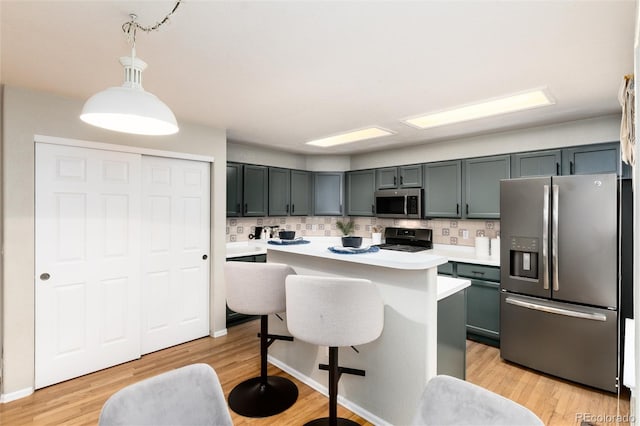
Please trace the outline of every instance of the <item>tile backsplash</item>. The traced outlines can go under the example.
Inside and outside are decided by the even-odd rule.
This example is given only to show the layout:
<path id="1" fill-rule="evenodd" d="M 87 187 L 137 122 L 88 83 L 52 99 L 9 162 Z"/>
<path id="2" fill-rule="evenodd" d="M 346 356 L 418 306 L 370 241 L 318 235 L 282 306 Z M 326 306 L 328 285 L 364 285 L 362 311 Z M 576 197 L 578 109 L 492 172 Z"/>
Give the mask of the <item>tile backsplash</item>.
<path id="1" fill-rule="evenodd" d="M 433 230 L 433 240 L 435 244 L 446 244 L 468 246 L 475 246 L 475 236 L 485 236 L 492 238 L 500 235 L 500 220 L 477 220 L 443 219 L 417 220 L 376 218 L 370 217 L 353 217 L 356 224 L 355 236 L 371 237 L 372 227 L 376 225 L 384 227 L 391 226 L 414 228 L 428 228 Z M 287 216 L 289 217 L 227 218 L 226 237 L 227 242 L 245 241 L 249 240 L 249 235 L 254 233 L 255 226 L 277 226 L 281 229 L 296 231 L 296 236 L 341 236 L 341 232 L 336 228 L 336 221 L 346 219 L 342 217 L 314 216 Z"/>

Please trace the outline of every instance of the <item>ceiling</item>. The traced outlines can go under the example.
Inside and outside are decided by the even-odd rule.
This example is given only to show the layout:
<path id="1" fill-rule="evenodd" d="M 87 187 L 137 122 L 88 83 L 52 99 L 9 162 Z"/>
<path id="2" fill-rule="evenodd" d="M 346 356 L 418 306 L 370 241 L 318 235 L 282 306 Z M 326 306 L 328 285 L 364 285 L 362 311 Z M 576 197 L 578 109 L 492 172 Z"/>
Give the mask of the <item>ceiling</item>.
<path id="1" fill-rule="evenodd" d="M 144 87 L 170 106 L 179 120 L 227 129 L 228 139 L 301 153 L 355 153 L 585 118 L 620 112 L 617 94 L 623 75 L 633 72 L 635 1 L 535 0 L 399 1 L 208 1 L 184 0 L 168 24 L 153 33 L 137 33 L 137 55 L 150 65 L 144 73 Z M 85 99 L 102 89 L 122 84 L 122 69 L 117 59 L 130 53 L 121 25 L 135 12 L 141 25 L 151 25 L 163 18 L 173 7 L 174 1 L 44 1 L 0 0 L 1 47 L 1 83 Z M 557 102 L 553 106 L 424 130 L 407 127 L 400 119 L 545 86 Z M 305 145 L 305 141 L 374 125 L 394 131 L 394 135 L 327 149 Z"/>

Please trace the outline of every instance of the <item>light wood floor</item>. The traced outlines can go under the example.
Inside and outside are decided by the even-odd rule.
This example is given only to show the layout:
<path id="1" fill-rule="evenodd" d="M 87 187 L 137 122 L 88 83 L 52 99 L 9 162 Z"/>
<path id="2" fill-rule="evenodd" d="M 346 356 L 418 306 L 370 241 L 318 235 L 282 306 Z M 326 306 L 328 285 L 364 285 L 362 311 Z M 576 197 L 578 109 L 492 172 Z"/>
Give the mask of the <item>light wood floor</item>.
<path id="1" fill-rule="evenodd" d="M 96 425 L 102 405 L 110 395 L 122 387 L 148 377 L 179 367 L 193 363 L 202 362 L 212 365 L 217 372 L 226 396 L 239 381 L 259 375 L 258 323 L 254 321 L 230 328 L 227 336 L 215 339 L 205 338 L 147 355 L 140 359 L 36 391 L 33 395 L 10 403 L 0 404 L 0 425 Z M 501 361 L 498 349 L 473 342 L 467 342 L 467 379 L 473 382 L 516 401 L 530 408 L 549 426 L 579 424 L 575 413 L 589 413 L 595 416 L 626 414 L 629 408 L 628 396 L 621 400 L 619 404 L 615 395 L 597 391 L 533 372 Z M 327 415 L 327 398 L 292 378 L 298 386 L 300 394 L 297 402 L 292 408 L 279 415 L 263 419 L 248 419 L 232 413 L 233 422 L 237 425 L 298 424 Z M 364 425 L 371 424 L 339 406 L 339 416 L 349 418 Z M 269 374 L 288 376 L 273 366 L 269 366 Z"/>

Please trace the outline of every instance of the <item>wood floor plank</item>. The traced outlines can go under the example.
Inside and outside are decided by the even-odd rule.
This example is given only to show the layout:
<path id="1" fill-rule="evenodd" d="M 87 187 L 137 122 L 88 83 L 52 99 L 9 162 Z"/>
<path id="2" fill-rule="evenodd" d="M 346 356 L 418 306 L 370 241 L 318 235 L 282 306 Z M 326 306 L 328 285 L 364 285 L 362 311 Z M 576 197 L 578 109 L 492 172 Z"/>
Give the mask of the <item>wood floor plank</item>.
<path id="1" fill-rule="evenodd" d="M 230 328 L 228 335 L 216 339 L 204 338 L 146 355 L 139 359 L 36 391 L 33 395 L 10 403 L 0 404 L 0 425 L 20 426 L 35 425 L 63 425 L 76 426 L 95 425 L 102 406 L 108 397 L 121 388 L 137 381 L 189 364 L 202 362 L 213 366 L 218 374 L 226 397 L 236 384 L 248 378 L 259 375 L 259 340 L 256 336 L 259 326 L 257 320 Z M 478 343 L 469 341 L 467 345 L 467 380 L 514 400 L 531 409 L 549 426 L 576 424 L 576 413 L 589 413 L 596 416 L 629 414 L 629 395 L 624 393 L 619 404 L 615 395 L 602 392 L 538 373 L 501 360 L 498 349 Z M 247 418 L 231 413 L 235 425 L 302 424 L 314 418 L 328 416 L 328 399 L 324 396 L 269 364 L 269 374 L 289 377 L 299 387 L 299 398 L 292 408 L 279 415 L 261 419 Z M 339 407 L 339 415 L 365 425 L 371 424 L 343 407 Z"/>

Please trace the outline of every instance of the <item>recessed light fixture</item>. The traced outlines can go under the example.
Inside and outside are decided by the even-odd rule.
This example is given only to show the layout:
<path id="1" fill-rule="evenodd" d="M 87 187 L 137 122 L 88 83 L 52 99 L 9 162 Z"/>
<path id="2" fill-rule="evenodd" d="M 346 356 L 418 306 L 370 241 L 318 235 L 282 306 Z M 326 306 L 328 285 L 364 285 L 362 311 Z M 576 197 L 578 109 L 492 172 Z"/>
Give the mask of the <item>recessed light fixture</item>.
<path id="1" fill-rule="evenodd" d="M 370 127 L 354 131 L 343 133 L 328 137 L 314 140 L 305 143 L 305 144 L 323 147 L 329 147 L 344 144 L 391 135 L 393 132 L 377 127 Z"/>
<path id="2" fill-rule="evenodd" d="M 402 121 L 406 124 L 423 129 L 498 115 L 555 104 L 555 102 L 545 90 L 537 89 L 491 100 L 467 105 L 443 111 L 428 114 L 404 120 Z"/>

